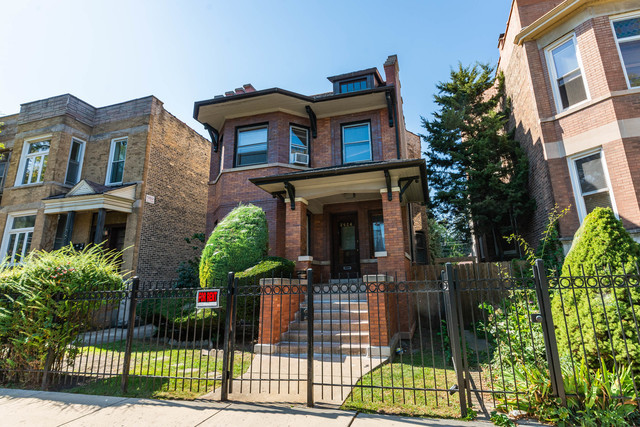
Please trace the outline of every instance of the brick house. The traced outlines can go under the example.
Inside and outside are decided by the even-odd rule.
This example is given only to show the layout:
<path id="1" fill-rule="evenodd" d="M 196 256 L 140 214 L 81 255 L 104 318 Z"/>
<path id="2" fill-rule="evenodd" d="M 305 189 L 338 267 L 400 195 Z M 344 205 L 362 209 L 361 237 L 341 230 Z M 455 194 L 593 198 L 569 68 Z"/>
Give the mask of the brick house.
<path id="1" fill-rule="evenodd" d="M 0 203 L 1 257 L 15 263 L 31 249 L 52 250 L 72 243 L 78 247 L 101 242 L 108 248 L 123 250 L 123 270 L 131 271 L 143 280 L 165 280 L 175 277 L 178 264 L 193 252 L 183 238 L 204 230 L 206 207 L 206 181 L 210 149 L 210 143 L 164 109 L 162 101 L 151 96 L 104 107 L 96 108 L 70 94 L 22 104 L 19 113 L 0 118 L 4 123 L 0 137 L 5 150 L 0 153 L 1 198 Z"/>
<path id="2" fill-rule="evenodd" d="M 611 207 L 637 241 L 640 237 L 640 7 L 637 1 L 551 0 L 514 0 L 505 33 L 499 39 L 500 59 L 498 69 L 504 72 L 507 95 L 512 99 L 513 121 L 516 137 L 527 152 L 530 160 L 530 190 L 537 204 L 526 238 L 536 245 L 546 224 L 548 213 L 556 203 L 562 208 L 572 205 L 571 213 L 560 220 L 560 234 L 566 252 L 569 248 L 574 234 L 585 216 L 597 206 Z"/>
<path id="3" fill-rule="evenodd" d="M 405 129 L 397 57 L 393 54 L 384 64 L 385 80 L 375 68 L 329 77 L 333 91 L 316 95 L 304 95 L 277 88 L 256 91 L 250 84 L 207 100 L 195 103 L 194 118 L 204 124 L 211 134 L 212 144 L 207 221 L 207 234 L 232 209 L 242 203 L 251 203 L 264 209 L 269 224 L 269 253 L 295 261 L 297 270 L 313 268 L 315 280 L 344 277 L 372 280 L 385 273 L 401 279 L 410 277 L 412 265 L 426 262 L 426 216 L 424 204 L 428 196 L 425 163 L 421 156 L 419 137 Z M 398 329 L 408 332 L 414 325 L 414 311 L 405 308 L 402 314 L 406 328 L 386 325 L 379 327 L 393 329 L 378 345 L 387 347 Z M 384 302 L 374 303 L 376 296 L 369 296 L 369 310 L 382 310 L 382 318 L 395 318 L 395 308 Z M 271 325 L 276 331 L 284 332 L 287 321 L 279 316 L 281 325 Z M 268 334 L 274 338 L 273 344 L 280 339 L 280 332 Z M 380 331 L 372 332 L 372 336 L 381 337 Z"/>

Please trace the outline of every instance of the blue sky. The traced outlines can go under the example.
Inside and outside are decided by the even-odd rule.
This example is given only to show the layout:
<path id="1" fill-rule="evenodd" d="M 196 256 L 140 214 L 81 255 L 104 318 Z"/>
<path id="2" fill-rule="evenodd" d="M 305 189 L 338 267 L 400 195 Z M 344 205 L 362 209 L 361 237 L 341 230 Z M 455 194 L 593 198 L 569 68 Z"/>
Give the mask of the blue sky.
<path id="1" fill-rule="evenodd" d="M 325 77 L 375 66 L 382 72 L 382 64 L 389 54 L 398 54 L 407 128 L 421 133 L 420 115 L 429 117 L 434 108 L 432 99 L 437 81 L 446 80 L 451 66 L 479 61 L 495 63 L 498 59 L 497 42 L 499 33 L 504 32 L 511 0 L 431 0 L 397 1 L 231 0 L 120 1 L 115 0 L 4 1 L 1 14 L 2 59 L 0 63 L 0 115 L 16 113 L 22 103 L 70 92 L 97 107 L 153 94 L 163 101 L 169 111 L 204 135 L 203 127 L 192 119 L 193 103 L 249 83 L 258 89 L 278 87 L 306 94 L 331 91 L 331 84 Z"/>

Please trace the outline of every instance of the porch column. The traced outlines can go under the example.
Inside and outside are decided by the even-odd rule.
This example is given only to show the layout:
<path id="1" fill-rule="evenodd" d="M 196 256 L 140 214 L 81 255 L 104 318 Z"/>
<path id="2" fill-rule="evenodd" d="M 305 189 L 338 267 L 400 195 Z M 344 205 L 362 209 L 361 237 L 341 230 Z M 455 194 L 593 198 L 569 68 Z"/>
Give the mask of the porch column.
<path id="1" fill-rule="evenodd" d="M 73 231 L 75 216 L 75 211 L 69 211 L 66 216 L 65 229 L 64 228 L 62 247 L 68 246 L 71 241 Z"/>
<path id="2" fill-rule="evenodd" d="M 289 205 L 285 210 L 286 211 L 285 240 L 285 252 L 286 258 L 296 263 L 296 270 L 305 270 L 311 266 L 311 260 L 307 253 L 307 208 L 308 202 L 302 198 L 294 198 L 295 209 L 291 209 Z M 287 204 L 292 203 L 287 198 Z"/>
<path id="3" fill-rule="evenodd" d="M 410 267 L 410 262 L 405 256 L 405 241 L 409 236 L 405 236 L 404 223 L 402 209 L 399 198 L 399 190 L 395 187 L 392 191 L 392 199 L 388 200 L 388 195 L 386 189 L 382 194 L 385 246 L 386 256 L 378 257 L 378 274 L 386 274 L 395 277 L 399 280 L 405 280 Z"/>
<path id="4" fill-rule="evenodd" d="M 94 237 L 94 244 L 98 244 L 102 243 L 103 239 L 104 228 L 105 222 L 106 213 L 106 209 L 100 208 L 98 211 L 96 226 Z"/>

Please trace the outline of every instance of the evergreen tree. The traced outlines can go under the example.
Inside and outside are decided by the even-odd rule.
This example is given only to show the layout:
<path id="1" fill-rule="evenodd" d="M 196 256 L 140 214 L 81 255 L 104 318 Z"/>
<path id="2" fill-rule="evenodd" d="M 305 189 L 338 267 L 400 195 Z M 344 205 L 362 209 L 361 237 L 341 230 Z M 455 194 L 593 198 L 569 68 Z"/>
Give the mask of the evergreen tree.
<path id="1" fill-rule="evenodd" d="M 502 235 L 512 233 L 516 227 L 534 207 L 534 202 L 527 194 L 528 166 L 526 155 L 507 128 L 509 117 L 509 103 L 505 96 L 504 79 L 500 73 L 496 78 L 493 67 L 484 63 L 465 67 L 460 65 L 450 73 L 450 80 L 437 84 L 438 94 L 433 96 L 439 108 L 433 115 L 433 120 L 421 119 L 427 135 L 421 135 L 428 148 L 425 153 L 430 186 L 435 193 L 431 201 L 433 210 L 439 217 L 448 219 L 458 231 L 469 235 L 472 222 L 474 235 L 489 234 L 500 240 Z"/>

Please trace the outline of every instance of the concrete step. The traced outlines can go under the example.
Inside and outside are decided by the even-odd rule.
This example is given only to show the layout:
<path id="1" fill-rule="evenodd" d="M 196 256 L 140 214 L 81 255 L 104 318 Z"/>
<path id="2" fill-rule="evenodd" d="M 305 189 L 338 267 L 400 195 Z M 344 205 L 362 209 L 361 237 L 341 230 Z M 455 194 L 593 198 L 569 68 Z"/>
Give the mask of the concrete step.
<path id="1" fill-rule="evenodd" d="M 340 310 L 336 309 L 334 310 L 314 310 L 314 321 L 323 320 L 368 320 L 368 310 Z M 295 320 L 300 320 L 301 315 L 301 311 L 297 311 L 294 317 Z"/>
<path id="2" fill-rule="evenodd" d="M 328 342 L 350 344 L 369 344 L 369 332 L 365 330 L 362 331 L 343 332 L 341 331 L 332 333 L 328 331 L 314 331 L 313 338 L 314 336 L 314 342 Z M 291 330 L 282 334 L 282 341 L 293 342 L 307 342 L 308 334 L 306 330 Z"/>
<path id="3" fill-rule="evenodd" d="M 352 321 L 346 320 L 315 320 L 313 323 L 313 331 L 322 331 L 337 332 L 339 331 L 346 332 L 369 331 L 369 320 L 350 320 Z M 289 330 L 302 330 L 306 331 L 308 322 L 306 321 L 297 321 L 297 320 L 290 323 Z"/>
<path id="4" fill-rule="evenodd" d="M 366 355 L 369 348 L 369 344 L 346 344 L 330 342 L 314 342 L 314 353 L 323 354 L 361 355 Z M 308 351 L 308 347 L 306 342 L 281 342 L 276 345 L 276 350 L 275 354 L 306 354 Z"/>
<path id="5" fill-rule="evenodd" d="M 350 299 L 346 298 L 343 300 L 322 300 L 320 301 L 314 300 L 314 310 L 368 310 L 368 304 L 366 300 L 362 300 Z M 305 301 L 300 304 L 300 308 L 307 308 L 308 306 L 307 302 Z"/>

